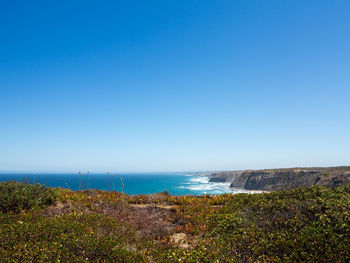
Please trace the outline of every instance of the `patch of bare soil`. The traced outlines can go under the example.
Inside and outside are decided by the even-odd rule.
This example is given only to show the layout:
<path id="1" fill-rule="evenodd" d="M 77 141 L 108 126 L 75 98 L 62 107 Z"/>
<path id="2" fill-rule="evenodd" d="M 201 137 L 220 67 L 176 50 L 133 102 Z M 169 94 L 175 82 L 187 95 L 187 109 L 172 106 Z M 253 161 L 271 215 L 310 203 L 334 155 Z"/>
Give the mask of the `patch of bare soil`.
<path id="1" fill-rule="evenodd" d="M 187 233 L 174 233 L 174 234 L 170 236 L 170 242 L 177 245 L 178 247 L 186 249 L 190 247 L 191 247 L 191 243 L 192 243 L 189 238 L 186 234 Z"/>
<path id="2" fill-rule="evenodd" d="M 63 203 L 61 202 L 57 202 L 55 205 L 48 207 L 42 212 L 43 215 L 48 216 L 59 216 L 65 214 L 69 214 L 73 213 L 76 209 L 78 207 L 76 207 L 71 203 L 73 202 L 67 202 Z"/>
<path id="3" fill-rule="evenodd" d="M 131 206 L 136 208 L 140 208 L 155 207 L 163 209 L 174 209 L 174 206 L 173 205 L 157 204 L 131 204 Z"/>

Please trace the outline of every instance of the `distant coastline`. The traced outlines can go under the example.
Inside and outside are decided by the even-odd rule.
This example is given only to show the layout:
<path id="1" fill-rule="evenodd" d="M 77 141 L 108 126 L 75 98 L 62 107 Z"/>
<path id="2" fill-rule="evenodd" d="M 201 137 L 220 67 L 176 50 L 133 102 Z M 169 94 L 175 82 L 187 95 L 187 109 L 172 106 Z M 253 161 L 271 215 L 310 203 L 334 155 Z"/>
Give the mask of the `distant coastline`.
<path id="1" fill-rule="evenodd" d="M 196 173 L 148 173 L 128 174 L 114 173 L 107 174 L 83 173 L 80 175 L 75 173 L 67 174 L 51 174 L 45 173 L 41 174 L 28 174 L 30 173 L 20 174 L 0 173 L 0 181 L 23 181 L 30 184 L 35 182 L 52 187 L 57 187 L 66 188 L 72 190 L 81 190 L 96 189 L 108 191 L 116 191 L 131 194 L 152 194 L 166 191 L 174 195 L 193 195 L 214 194 L 233 193 L 250 192 L 249 190 L 230 188 L 230 183 L 214 182 L 209 182 L 209 174 Z M 123 188 L 121 184 L 123 182 Z"/>
<path id="2" fill-rule="evenodd" d="M 305 167 L 274 169 L 253 170 L 233 171 L 216 172 L 209 174 L 210 182 L 230 183 L 230 188 L 241 188 L 247 190 L 252 190 L 273 191 L 284 190 L 301 187 L 306 187 L 316 185 L 320 185 L 328 187 L 335 187 L 350 183 L 350 166 L 340 166 L 338 167 Z"/>
<path id="3" fill-rule="evenodd" d="M 92 174 L 82 173 L 79 178 L 79 174 L 20 174 L 0 173 L 0 181 L 23 181 L 31 184 L 35 182 L 54 187 L 67 188 L 73 190 L 81 190 L 94 189 L 124 192 L 128 194 L 151 194 L 166 191 L 174 195 L 195 195 L 212 194 L 235 193 L 259 193 L 263 192 L 285 190 L 294 188 L 318 185 L 329 187 L 334 187 L 343 185 L 350 182 L 350 166 L 342 166 L 340 167 L 320 167 L 289 168 L 275 169 L 232 171 L 207 172 L 165 173 L 123 174 Z M 121 185 L 121 177 L 123 181 L 123 188 Z"/>

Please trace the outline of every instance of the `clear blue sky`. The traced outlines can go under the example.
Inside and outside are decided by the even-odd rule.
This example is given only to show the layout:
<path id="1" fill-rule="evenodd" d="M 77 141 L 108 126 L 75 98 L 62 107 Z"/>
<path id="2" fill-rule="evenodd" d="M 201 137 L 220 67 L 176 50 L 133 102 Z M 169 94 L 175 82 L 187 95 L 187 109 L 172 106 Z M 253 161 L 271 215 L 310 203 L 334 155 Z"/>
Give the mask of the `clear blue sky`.
<path id="1" fill-rule="evenodd" d="M 218 170 L 306 166 L 350 165 L 350 1 L 296 0 L 250 1 L 246 0 L 208 1 L 203 0 L 149 1 L 12 1 L 1 0 L 0 8 L 0 171 L 33 171 L 72 172 L 77 170 L 106 171 L 157 171 Z"/>

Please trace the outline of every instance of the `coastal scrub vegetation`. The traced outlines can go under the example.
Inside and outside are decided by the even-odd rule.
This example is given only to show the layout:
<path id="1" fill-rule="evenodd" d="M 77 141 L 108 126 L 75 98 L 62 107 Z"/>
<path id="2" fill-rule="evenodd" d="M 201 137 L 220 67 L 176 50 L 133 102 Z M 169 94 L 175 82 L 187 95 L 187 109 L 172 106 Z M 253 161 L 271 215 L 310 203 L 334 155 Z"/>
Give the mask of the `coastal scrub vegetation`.
<path id="1" fill-rule="evenodd" d="M 0 183 L 0 258 L 4 262 L 186 262 L 350 262 L 350 185 L 334 188 L 316 187 L 302 188 L 285 191 L 257 194 L 232 194 L 191 196 L 174 196 L 164 193 L 149 195 L 128 195 L 118 192 L 109 192 L 96 190 L 72 191 L 60 188 L 48 188 L 37 184 L 31 185 L 20 183 Z"/>
<path id="2" fill-rule="evenodd" d="M 5 213 L 11 211 L 17 213 L 23 210 L 27 210 L 33 208 L 40 208 L 46 205 L 49 205 L 54 203 L 56 199 L 56 189 L 48 188 L 42 185 L 38 184 L 30 184 L 15 182 L 8 182 L 0 183 L 0 211 Z"/>

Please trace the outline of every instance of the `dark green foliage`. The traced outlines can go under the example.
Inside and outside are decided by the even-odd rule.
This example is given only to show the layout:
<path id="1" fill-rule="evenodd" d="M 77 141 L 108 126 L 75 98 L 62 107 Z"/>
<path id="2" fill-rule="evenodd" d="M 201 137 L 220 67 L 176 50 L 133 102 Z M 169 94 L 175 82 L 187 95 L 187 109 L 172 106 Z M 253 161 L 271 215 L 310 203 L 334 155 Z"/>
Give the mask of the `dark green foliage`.
<path id="1" fill-rule="evenodd" d="M 0 184 L 0 211 L 5 213 L 11 211 L 17 213 L 23 210 L 30 209 L 36 207 L 41 207 L 55 203 L 56 198 L 56 194 L 54 189 L 43 186 L 39 184 L 28 184 L 16 182 L 5 182 Z"/>
<path id="2" fill-rule="evenodd" d="M 48 218 L 39 214 L 21 215 L 12 215 L 0 214 L 0 254 L 2 261 L 17 262 L 90 262 L 138 262 L 142 261 L 142 257 L 136 255 L 136 253 L 126 250 L 123 245 L 123 241 L 125 233 L 116 222 L 104 216 L 95 214 L 75 215 L 65 215 L 55 218 Z"/>
<path id="3" fill-rule="evenodd" d="M 215 251 L 214 258 L 224 261 L 229 258 L 239 261 L 271 261 L 284 262 L 288 261 L 325 262 L 347 262 L 350 258 L 350 186 L 345 186 L 334 190 L 321 187 L 316 187 L 256 195 L 250 195 L 244 194 L 238 195 L 230 201 L 218 212 L 211 217 L 208 238 L 206 245 L 209 250 Z"/>

